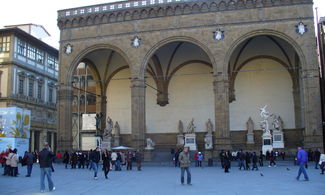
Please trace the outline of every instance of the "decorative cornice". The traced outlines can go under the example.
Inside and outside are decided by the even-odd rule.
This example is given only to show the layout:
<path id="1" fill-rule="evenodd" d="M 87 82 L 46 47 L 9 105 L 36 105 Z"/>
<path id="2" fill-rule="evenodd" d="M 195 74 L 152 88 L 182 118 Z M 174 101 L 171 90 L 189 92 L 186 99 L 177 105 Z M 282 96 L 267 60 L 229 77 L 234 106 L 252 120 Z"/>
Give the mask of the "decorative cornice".
<path id="1" fill-rule="evenodd" d="M 98 5 L 62 10 L 58 11 L 58 27 L 62 29 L 100 24 L 119 22 L 152 18 L 171 16 L 193 14 L 211 12 L 228 11 L 244 9 L 250 9 L 266 7 L 283 6 L 303 4 L 313 4 L 313 0 L 198 0 L 141 0 L 137 1 L 128 1 Z"/>

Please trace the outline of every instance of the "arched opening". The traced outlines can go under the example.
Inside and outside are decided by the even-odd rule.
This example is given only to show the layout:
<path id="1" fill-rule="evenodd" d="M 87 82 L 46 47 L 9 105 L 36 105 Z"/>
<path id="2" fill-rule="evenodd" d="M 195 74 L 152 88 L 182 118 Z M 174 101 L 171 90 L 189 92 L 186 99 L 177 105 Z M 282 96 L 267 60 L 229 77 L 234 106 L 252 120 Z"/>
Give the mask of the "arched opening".
<path id="1" fill-rule="evenodd" d="M 301 91 L 301 83 L 300 76 L 301 62 L 295 49 L 290 43 L 283 39 L 273 35 L 258 35 L 249 38 L 241 42 L 235 49 L 231 55 L 229 62 L 228 72 L 229 76 L 229 97 L 231 102 L 229 106 L 230 112 L 230 129 L 232 132 L 239 131 L 243 132 L 247 130 L 246 123 L 250 116 L 254 123 L 254 130 L 261 130 L 259 123 L 261 119 L 259 115 L 259 110 L 262 106 L 267 105 L 270 112 L 282 117 L 285 136 L 287 140 L 287 145 L 294 144 L 302 140 L 295 140 L 294 135 L 303 133 L 298 130 L 304 127 L 303 118 L 303 97 Z"/>
<path id="2" fill-rule="evenodd" d="M 124 118 L 130 118 L 131 114 L 130 109 L 125 112 L 117 105 L 130 105 L 130 87 L 129 74 L 125 76 L 124 72 L 129 70 L 128 64 L 122 55 L 118 52 L 112 49 L 101 48 L 92 50 L 81 56 L 79 61 L 71 76 L 71 80 L 73 92 L 72 113 L 72 126 L 73 148 L 77 149 L 88 150 L 96 147 L 98 136 L 102 135 L 105 128 L 107 115 L 112 118 L 113 122 L 118 122 L 121 126 L 121 133 L 129 133 L 130 127 L 130 120 L 124 121 Z M 90 120 L 94 121 L 96 114 L 102 113 L 100 129 L 96 130 L 96 125 L 89 125 Z M 123 81 L 116 80 L 116 77 L 121 77 L 121 74 L 124 79 Z M 121 99 L 120 97 L 126 97 L 125 99 Z M 124 85 L 125 82 L 129 84 Z"/>
<path id="3" fill-rule="evenodd" d="M 155 150 L 161 154 L 169 152 L 171 148 L 176 148 L 176 136 L 178 133 L 178 124 L 180 120 L 184 123 L 184 131 L 192 119 L 194 119 L 196 130 L 198 149 L 203 150 L 204 146 L 205 123 L 210 119 L 214 122 L 214 104 L 213 81 L 213 70 L 211 61 L 205 51 L 199 45 L 186 41 L 174 41 L 162 45 L 151 55 L 146 68 L 146 138 L 151 138 L 156 144 Z M 158 155 L 156 159 L 163 159 L 164 157 Z"/>

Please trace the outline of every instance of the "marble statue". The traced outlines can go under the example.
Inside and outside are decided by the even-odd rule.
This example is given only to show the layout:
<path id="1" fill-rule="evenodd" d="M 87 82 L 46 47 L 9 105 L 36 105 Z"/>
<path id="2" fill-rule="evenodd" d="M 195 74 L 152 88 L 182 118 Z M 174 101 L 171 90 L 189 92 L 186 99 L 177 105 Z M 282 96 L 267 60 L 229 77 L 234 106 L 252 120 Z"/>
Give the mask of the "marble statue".
<path id="1" fill-rule="evenodd" d="M 254 124 L 252 119 L 250 116 L 247 122 L 246 121 L 247 132 L 249 133 L 253 133 L 254 128 Z"/>
<path id="2" fill-rule="evenodd" d="M 268 120 L 270 117 L 269 112 L 266 110 L 267 106 L 266 104 L 264 107 L 260 108 L 260 115 L 263 120 L 261 121 L 260 122 L 261 127 L 263 131 L 263 135 L 264 134 L 270 135 L 270 132 Z"/>
<path id="3" fill-rule="evenodd" d="M 271 115 L 273 116 L 273 120 L 272 125 L 274 130 L 281 131 L 282 133 L 283 129 L 283 122 L 280 116 L 275 115 Z"/>
<path id="4" fill-rule="evenodd" d="M 113 122 L 111 118 L 109 117 L 107 117 L 106 126 L 103 136 L 103 139 L 106 139 L 112 136 L 113 124 Z"/>
<path id="5" fill-rule="evenodd" d="M 206 121 L 206 126 L 207 134 L 212 134 L 213 130 L 213 125 L 210 119 L 208 119 L 207 123 Z"/>
<path id="6" fill-rule="evenodd" d="M 186 132 L 187 134 L 191 134 L 195 133 L 195 130 L 196 128 L 194 124 L 194 120 L 193 117 L 187 128 Z"/>
<path id="7" fill-rule="evenodd" d="M 179 120 L 178 127 L 179 134 L 184 134 L 184 130 L 183 123 L 181 120 Z"/>
<path id="8" fill-rule="evenodd" d="M 146 140 L 147 146 L 144 148 L 147 150 L 153 150 L 155 145 L 155 144 L 152 140 L 151 138 L 147 138 Z"/>
<path id="9" fill-rule="evenodd" d="M 117 121 L 116 122 L 114 126 L 114 136 L 119 136 L 120 134 L 120 127 Z"/>

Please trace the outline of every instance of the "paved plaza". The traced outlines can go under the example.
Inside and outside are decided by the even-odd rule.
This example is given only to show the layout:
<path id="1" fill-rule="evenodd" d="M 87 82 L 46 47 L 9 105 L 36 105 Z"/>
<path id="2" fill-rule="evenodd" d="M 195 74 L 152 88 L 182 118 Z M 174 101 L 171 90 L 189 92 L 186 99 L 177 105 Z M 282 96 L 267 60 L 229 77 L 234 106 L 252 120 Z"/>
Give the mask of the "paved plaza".
<path id="1" fill-rule="evenodd" d="M 67 194 L 71 195 L 78 194 L 108 194 L 131 195 L 164 195 L 195 194 L 214 195 L 218 194 L 223 195 L 232 195 L 261 194 L 265 195 L 272 194 L 292 194 L 297 195 L 301 194 L 316 195 L 325 194 L 325 175 L 320 175 L 319 170 L 315 170 L 312 166 L 307 170 L 310 178 L 309 182 L 303 181 L 303 176 L 299 182 L 295 180 L 298 168 L 287 162 L 280 162 L 277 167 L 263 167 L 258 171 L 239 171 L 237 167 L 233 167 L 227 175 L 220 167 L 205 167 L 201 168 L 195 167 L 191 167 L 192 175 L 192 186 L 185 185 L 181 186 L 179 178 L 180 174 L 180 170 L 170 165 L 161 166 L 150 164 L 144 166 L 141 172 L 134 170 L 117 172 L 113 171 L 109 173 L 109 180 L 105 179 L 102 171 L 100 171 L 98 180 L 93 180 L 93 172 L 85 169 L 73 169 L 65 169 L 63 165 L 55 164 L 55 171 L 53 174 L 53 178 L 56 188 L 56 192 L 47 192 L 44 194 Z M 40 186 L 39 166 L 35 165 L 31 178 L 25 178 L 26 171 L 26 167 L 19 169 L 21 174 L 16 178 L 4 176 L 0 176 L 0 194 L 41 194 L 39 190 Z"/>

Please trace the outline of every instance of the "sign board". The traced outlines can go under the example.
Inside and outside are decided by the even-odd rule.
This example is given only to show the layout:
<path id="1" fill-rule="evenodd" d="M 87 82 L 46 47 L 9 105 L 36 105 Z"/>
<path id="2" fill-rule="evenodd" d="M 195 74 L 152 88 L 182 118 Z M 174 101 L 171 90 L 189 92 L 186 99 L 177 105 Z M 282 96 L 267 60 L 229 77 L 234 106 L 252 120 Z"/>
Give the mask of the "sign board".
<path id="1" fill-rule="evenodd" d="M 82 114 L 82 130 L 96 130 L 96 118 L 95 120 L 96 114 Z"/>
<path id="2" fill-rule="evenodd" d="M 15 138 L 22 138 L 26 139 L 30 138 L 30 127 L 31 115 L 31 111 L 15 107 L 2 107 L 4 108 L 0 108 L 0 137 Z"/>

